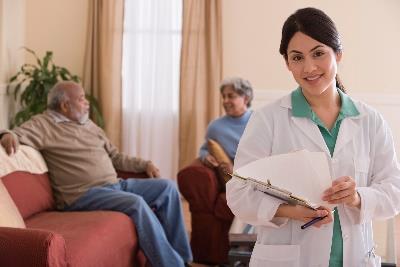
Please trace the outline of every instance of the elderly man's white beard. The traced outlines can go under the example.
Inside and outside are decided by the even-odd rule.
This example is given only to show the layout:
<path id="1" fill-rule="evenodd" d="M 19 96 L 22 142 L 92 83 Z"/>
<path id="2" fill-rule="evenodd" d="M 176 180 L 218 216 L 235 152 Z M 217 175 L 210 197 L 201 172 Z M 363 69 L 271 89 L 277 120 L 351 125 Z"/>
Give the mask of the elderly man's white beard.
<path id="1" fill-rule="evenodd" d="M 82 113 L 74 109 L 72 109 L 73 117 L 77 118 L 77 120 L 80 124 L 84 124 L 88 121 L 89 117 L 89 111 L 85 112 L 82 112 Z"/>
<path id="2" fill-rule="evenodd" d="M 88 121 L 89 117 L 89 112 L 88 112 L 84 113 L 84 114 L 80 116 L 79 121 L 80 124 L 84 124 Z"/>

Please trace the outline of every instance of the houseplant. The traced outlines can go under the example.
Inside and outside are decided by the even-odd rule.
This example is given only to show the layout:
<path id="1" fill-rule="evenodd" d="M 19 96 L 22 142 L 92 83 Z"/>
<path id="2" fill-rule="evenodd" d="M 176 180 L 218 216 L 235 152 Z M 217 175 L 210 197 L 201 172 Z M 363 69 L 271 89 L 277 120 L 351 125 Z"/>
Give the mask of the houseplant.
<path id="1" fill-rule="evenodd" d="M 53 52 L 47 51 L 44 57 L 40 59 L 33 50 L 25 47 L 26 51 L 34 56 L 36 60 L 36 64 L 23 64 L 18 72 L 10 78 L 7 90 L 8 94 L 13 93 L 16 101 L 19 97 L 21 107 L 14 117 L 11 122 L 11 127 L 17 126 L 30 119 L 33 115 L 41 113 L 47 108 L 47 97 L 49 90 L 60 80 L 80 82 L 80 78 L 76 75 L 71 74 L 66 68 L 55 65 L 53 61 Z M 105 126 L 103 119 L 97 100 L 91 95 L 86 95 L 86 96 L 90 104 L 91 118 L 101 127 Z"/>

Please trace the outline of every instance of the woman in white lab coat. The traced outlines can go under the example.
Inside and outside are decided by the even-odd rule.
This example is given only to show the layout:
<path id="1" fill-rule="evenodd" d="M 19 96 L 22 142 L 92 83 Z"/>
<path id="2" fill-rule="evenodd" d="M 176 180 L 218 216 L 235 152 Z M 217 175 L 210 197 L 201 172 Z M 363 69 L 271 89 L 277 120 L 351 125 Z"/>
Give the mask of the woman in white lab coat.
<path id="1" fill-rule="evenodd" d="M 245 222 L 257 226 L 258 238 L 252 254 L 250 266 L 297 267 L 324 266 L 337 267 L 380 266 L 380 257 L 374 254 L 374 245 L 372 233 L 372 220 L 389 218 L 399 213 L 400 203 L 400 172 L 395 152 L 391 132 L 381 115 L 370 107 L 346 95 L 337 75 L 337 66 L 342 56 L 342 46 L 334 22 L 320 10 L 312 8 L 298 10 L 287 19 L 283 27 L 280 52 L 299 87 L 289 95 L 254 112 L 239 143 L 234 165 L 234 170 L 260 158 L 302 149 L 325 152 L 328 159 L 332 181 L 332 186 L 320 194 L 322 199 L 338 206 L 332 214 L 328 208 L 322 207 L 316 211 L 300 206 L 289 206 L 282 201 L 255 190 L 252 186 L 236 178 L 230 180 L 227 185 L 227 203 L 235 215 Z M 313 218 L 323 216 L 327 218 L 303 230 L 299 227 Z M 295 164 L 288 168 L 297 168 Z"/>

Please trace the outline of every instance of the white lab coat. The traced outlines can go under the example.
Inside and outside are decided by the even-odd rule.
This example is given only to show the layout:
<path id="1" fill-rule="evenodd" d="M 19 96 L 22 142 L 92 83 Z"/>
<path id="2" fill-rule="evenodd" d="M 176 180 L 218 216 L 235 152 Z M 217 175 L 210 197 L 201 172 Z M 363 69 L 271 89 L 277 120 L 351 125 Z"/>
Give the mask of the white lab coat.
<path id="1" fill-rule="evenodd" d="M 339 204 L 338 208 L 343 238 L 343 267 L 379 266 L 379 257 L 368 257 L 374 246 L 371 220 L 389 218 L 399 213 L 400 203 L 400 171 L 395 152 L 391 132 L 381 115 L 366 104 L 353 100 L 360 114 L 354 117 L 347 117 L 342 121 L 334 152 L 332 157 L 317 126 L 308 118 L 292 117 L 291 112 L 291 96 L 289 95 L 273 103 L 255 111 L 250 119 L 239 144 L 233 169 L 237 169 L 257 159 L 272 155 L 303 149 L 325 152 L 328 159 L 332 180 L 342 176 L 351 176 L 355 179 L 361 199 L 361 210 Z M 333 227 L 333 223 L 326 224 L 320 228 L 310 227 L 304 230 L 299 229 L 303 222 L 273 217 L 282 201 L 254 190 L 253 187 L 240 180 L 233 178 L 227 184 L 227 199 L 228 205 L 236 216 L 244 222 L 257 226 L 258 237 L 249 266 L 296 267 L 328 266 L 329 261 Z M 297 168 L 295 164 L 287 168 Z"/>

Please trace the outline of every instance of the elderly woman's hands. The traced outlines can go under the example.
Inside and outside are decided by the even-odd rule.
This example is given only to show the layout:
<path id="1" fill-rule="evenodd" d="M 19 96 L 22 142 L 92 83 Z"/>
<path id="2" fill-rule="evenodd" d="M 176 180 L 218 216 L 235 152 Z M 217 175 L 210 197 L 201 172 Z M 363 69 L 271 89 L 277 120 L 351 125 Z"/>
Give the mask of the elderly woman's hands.
<path id="1" fill-rule="evenodd" d="M 156 178 L 160 177 L 160 172 L 158 168 L 150 161 L 148 161 L 146 169 L 146 174 L 151 178 Z"/>
<path id="2" fill-rule="evenodd" d="M 232 173 L 233 171 L 233 166 L 231 163 L 223 162 L 219 163 L 214 156 L 213 156 L 209 154 L 204 158 L 203 162 L 207 167 L 212 168 L 216 168 L 223 173 Z"/>
<path id="3" fill-rule="evenodd" d="M 207 167 L 212 168 L 218 167 L 219 165 L 218 161 L 215 158 L 215 157 L 209 154 L 204 158 L 203 162 Z"/>
<path id="4" fill-rule="evenodd" d="M 218 167 L 220 171 L 223 171 L 221 172 L 225 174 L 227 173 L 232 174 L 233 172 L 233 165 L 230 163 L 229 163 L 224 162 L 220 163 Z"/>
<path id="5" fill-rule="evenodd" d="M 361 206 L 361 199 L 356 189 L 356 184 L 353 178 L 349 176 L 344 176 L 338 178 L 332 182 L 332 186 L 324 191 L 322 199 L 332 204 L 345 204 L 349 206 L 360 208 Z"/>

